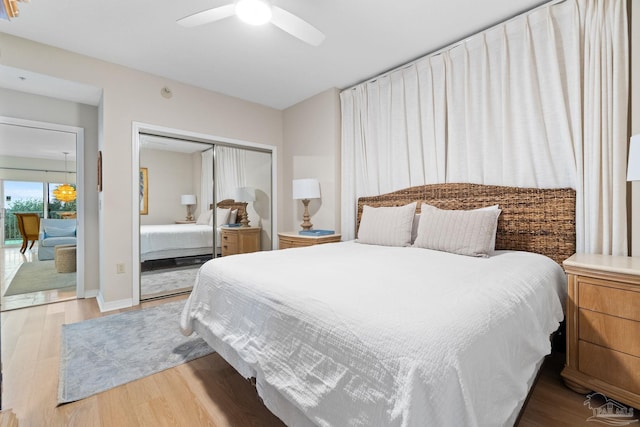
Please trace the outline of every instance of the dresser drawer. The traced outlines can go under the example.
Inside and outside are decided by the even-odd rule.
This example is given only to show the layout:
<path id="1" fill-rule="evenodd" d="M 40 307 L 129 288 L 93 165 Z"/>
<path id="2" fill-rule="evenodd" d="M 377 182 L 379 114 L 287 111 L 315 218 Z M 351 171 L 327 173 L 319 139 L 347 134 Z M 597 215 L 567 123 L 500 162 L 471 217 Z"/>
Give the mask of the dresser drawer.
<path id="1" fill-rule="evenodd" d="M 232 232 L 223 231 L 222 234 L 222 245 L 228 244 L 237 245 L 238 240 L 238 236 L 236 233 Z"/>
<path id="2" fill-rule="evenodd" d="M 580 280 L 579 299 L 578 303 L 579 307 L 602 313 L 633 320 L 640 321 L 640 292 L 628 290 L 618 289 L 612 287 L 604 286 L 588 281 Z"/>
<path id="3" fill-rule="evenodd" d="M 222 242 L 221 250 L 221 254 L 222 256 L 226 256 L 236 254 L 238 253 L 238 247 L 236 243 L 226 242 Z"/>
<path id="4" fill-rule="evenodd" d="M 607 383 L 624 389 L 633 393 L 640 394 L 640 358 L 627 354 L 582 341 L 579 341 L 579 360 L 578 365 L 581 372 L 599 379 Z"/>
<path id="5" fill-rule="evenodd" d="M 579 315 L 579 339 L 595 344 L 632 355 L 640 356 L 640 322 L 607 315 L 600 313 L 587 310 L 580 310 Z"/>

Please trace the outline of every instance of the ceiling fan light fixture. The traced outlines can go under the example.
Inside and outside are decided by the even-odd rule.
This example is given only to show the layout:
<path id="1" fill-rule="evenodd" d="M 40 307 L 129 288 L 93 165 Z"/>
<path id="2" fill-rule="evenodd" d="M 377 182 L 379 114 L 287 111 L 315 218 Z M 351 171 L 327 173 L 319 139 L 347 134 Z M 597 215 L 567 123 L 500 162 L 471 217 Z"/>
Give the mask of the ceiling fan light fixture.
<path id="1" fill-rule="evenodd" d="M 265 24 L 271 20 L 272 14 L 270 5 L 261 0 L 239 0 L 236 5 L 235 12 L 238 17 L 244 22 L 251 25 L 261 25 Z"/>

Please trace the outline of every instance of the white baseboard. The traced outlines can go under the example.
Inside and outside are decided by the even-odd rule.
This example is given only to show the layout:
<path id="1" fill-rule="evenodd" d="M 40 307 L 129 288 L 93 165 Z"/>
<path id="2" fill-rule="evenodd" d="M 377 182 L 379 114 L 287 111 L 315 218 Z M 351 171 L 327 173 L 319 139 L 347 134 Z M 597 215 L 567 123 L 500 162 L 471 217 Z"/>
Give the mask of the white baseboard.
<path id="1" fill-rule="evenodd" d="M 84 293 L 84 297 L 82 298 L 96 298 L 98 295 L 98 290 L 86 290 Z"/>
<path id="2" fill-rule="evenodd" d="M 133 303 L 131 298 L 107 302 L 105 302 L 102 293 L 99 291 L 96 297 L 99 308 L 101 312 L 111 311 L 126 308 L 132 307 Z"/>

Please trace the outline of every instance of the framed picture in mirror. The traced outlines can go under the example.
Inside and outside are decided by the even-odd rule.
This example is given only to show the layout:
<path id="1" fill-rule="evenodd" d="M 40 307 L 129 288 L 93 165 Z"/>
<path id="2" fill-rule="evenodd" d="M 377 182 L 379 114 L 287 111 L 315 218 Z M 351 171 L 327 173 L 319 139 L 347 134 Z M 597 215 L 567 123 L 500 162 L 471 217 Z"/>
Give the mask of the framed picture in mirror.
<path id="1" fill-rule="evenodd" d="M 140 168 L 139 181 L 139 191 L 140 213 L 142 215 L 148 215 L 148 168 Z"/>

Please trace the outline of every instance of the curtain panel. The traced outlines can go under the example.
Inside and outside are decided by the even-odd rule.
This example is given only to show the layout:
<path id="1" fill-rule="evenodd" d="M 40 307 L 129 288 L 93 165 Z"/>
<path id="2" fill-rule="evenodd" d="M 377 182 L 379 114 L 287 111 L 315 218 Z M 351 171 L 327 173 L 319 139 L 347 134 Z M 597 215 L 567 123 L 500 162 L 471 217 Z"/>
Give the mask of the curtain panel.
<path id="1" fill-rule="evenodd" d="M 246 186 L 245 176 L 246 164 L 246 150 L 225 146 L 215 145 L 215 155 L 216 179 L 215 183 L 216 187 L 216 197 L 218 201 L 228 199 L 235 199 L 237 188 Z"/>
<path id="2" fill-rule="evenodd" d="M 544 188 L 573 187 L 577 192 L 577 247 L 579 252 L 626 255 L 626 172 L 628 72 L 626 0 L 568 0 L 559 4 L 542 7 L 471 37 L 461 43 L 341 93 L 342 121 L 342 234 L 345 239 L 355 238 L 356 201 L 358 197 L 374 195 L 422 184 L 457 182 Z"/>

